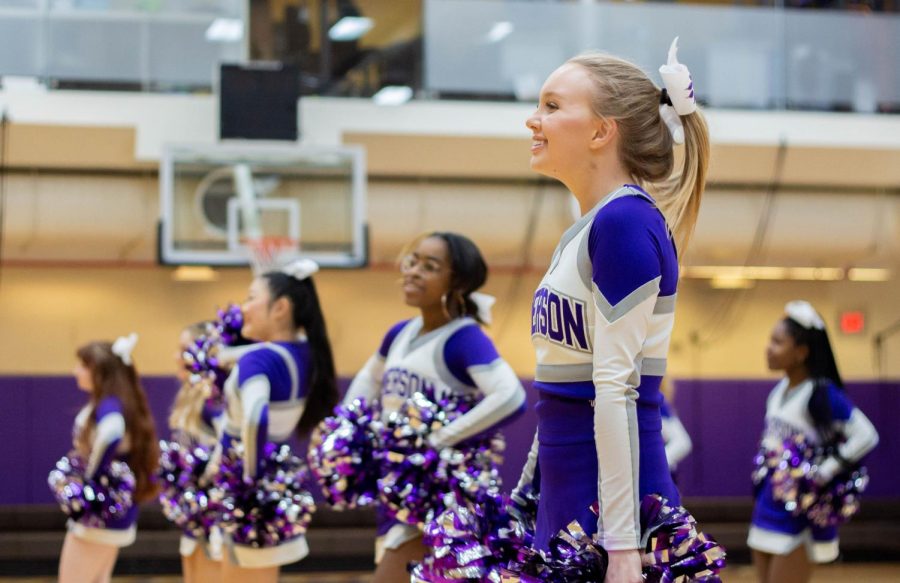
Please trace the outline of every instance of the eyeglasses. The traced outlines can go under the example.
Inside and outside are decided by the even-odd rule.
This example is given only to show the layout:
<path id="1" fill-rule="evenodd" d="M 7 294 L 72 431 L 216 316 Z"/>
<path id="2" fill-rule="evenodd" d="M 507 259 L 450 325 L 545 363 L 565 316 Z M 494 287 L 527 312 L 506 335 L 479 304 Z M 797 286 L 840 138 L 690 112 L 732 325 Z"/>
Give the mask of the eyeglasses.
<path id="1" fill-rule="evenodd" d="M 410 272 L 420 266 L 422 271 L 425 275 L 437 275 L 442 271 L 443 267 L 439 261 L 427 258 L 423 259 L 414 254 L 408 254 L 400 260 L 400 269 L 402 273 Z"/>

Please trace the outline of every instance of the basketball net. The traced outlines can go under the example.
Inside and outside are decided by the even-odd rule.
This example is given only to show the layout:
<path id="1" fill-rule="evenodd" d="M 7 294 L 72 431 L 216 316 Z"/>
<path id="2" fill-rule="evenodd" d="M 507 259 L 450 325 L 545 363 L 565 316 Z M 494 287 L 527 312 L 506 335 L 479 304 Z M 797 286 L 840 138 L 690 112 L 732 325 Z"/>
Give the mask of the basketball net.
<path id="1" fill-rule="evenodd" d="M 256 237 L 247 237 L 243 241 L 250 251 L 251 267 L 255 276 L 261 275 L 268 272 L 275 271 L 299 257 L 299 240 L 287 236 L 264 235 Z"/>

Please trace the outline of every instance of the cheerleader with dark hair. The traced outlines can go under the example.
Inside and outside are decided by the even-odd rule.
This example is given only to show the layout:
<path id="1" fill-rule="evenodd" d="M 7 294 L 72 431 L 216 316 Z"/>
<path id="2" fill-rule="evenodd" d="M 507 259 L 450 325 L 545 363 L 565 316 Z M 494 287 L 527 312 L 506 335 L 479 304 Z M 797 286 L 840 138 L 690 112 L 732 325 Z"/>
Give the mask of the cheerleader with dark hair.
<path id="1" fill-rule="evenodd" d="M 305 467 L 285 443 L 294 431 L 303 438 L 329 413 L 338 401 L 333 358 L 326 327 L 312 276 L 319 267 L 309 259 L 300 259 L 278 270 L 267 272 L 253 280 L 242 308 L 243 319 L 242 336 L 257 343 L 245 348 L 225 384 L 225 421 L 221 447 L 221 461 L 214 461 L 219 502 L 223 507 L 221 524 L 226 539 L 222 570 L 224 582 L 277 582 L 280 566 L 298 561 L 309 553 L 304 533 L 315 504 L 303 484 Z"/>
<path id="2" fill-rule="evenodd" d="M 813 447 L 822 448 L 827 454 L 817 464 L 815 482 L 824 486 L 857 462 L 878 444 L 878 434 L 870 421 L 850 400 L 845 391 L 822 318 L 808 302 L 792 301 L 786 305 L 785 315 L 774 327 L 766 351 L 768 366 L 771 370 L 783 371 L 785 375 L 768 396 L 762 442 L 762 459 L 783 448 L 786 440 L 800 438 Z M 761 583 L 803 583 L 809 580 L 813 564 L 833 561 L 839 555 L 837 526 L 822 526 L 787 509 L 784 501 L 777 498 L 770 472 L 759 485 L 748 542 Z"/>
<path id="3" fill-rule="evenodd" d="M 380 347 L 354 379 L 344 399 L 345 406 L 357 399 L 379 403 L 382 421 L 399 410 L 419 391 L 435 402 L 447 401 L 476 403 L 472 408 L 428 436 L 428 443 L 435 450 L 454 447 L 474 437 L 488 435 L 525 407 L 524 389 L 512 368 L 502 359 L 481 327 L 488 319 L 487 303 L 493 299 L 476 292 L 487 280 L 487 266 L 477 246 L 467 237 L 455 233 L 435 232 L 414 240 L 400 264 L 404 300 L 407 305 L 419 309 L 421 315 L 395 324 L 387 333 Z M 379 516 L 374 583 L 392 583 L 408 579 L 407 566 L 413 560 L 421 561 L 426 553 L 420 527 L 393 519 L 381 506 Z M 406 484 L 411 489 L 422 484 Z"/>

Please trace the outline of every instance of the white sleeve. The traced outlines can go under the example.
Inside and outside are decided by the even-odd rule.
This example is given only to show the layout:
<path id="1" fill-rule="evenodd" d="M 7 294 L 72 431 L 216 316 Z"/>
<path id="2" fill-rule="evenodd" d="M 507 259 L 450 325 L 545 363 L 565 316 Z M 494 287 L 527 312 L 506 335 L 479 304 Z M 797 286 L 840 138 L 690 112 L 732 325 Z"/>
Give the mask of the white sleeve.
<path id="1" fill-rule="evenodd" d="M 535 431 L 532 445 L 523 468 L 518 482 L 514 490 L 519 490 L 528 485 L 533 485 L 535 472 L 537 465 L 539 444 L 537 431 Z"/>
<path id="2" fill-rule="evenodd" d="M 519 410 L 525 402 L 525 392 L 517 376 L 510 366 L 503 359 L 499 358 L 489 364 L 470 367 L 466 370 L 485 397 L 468 412 L 462 415 L 446 426 L 434 432 L 429 438 L 430 444 L 437 449 L 454 445 L 464 440 L 487 430 Z"/>
<path id="3" fill-rule="evenodd" d="M 671 415 L 670 417 L 662 419 L 662 432 L 665 443 L 665 449 L 667 461 L 670 471 L 674 470 L 677 466 L 692 450 L 692 441 L 690 436 L 677 416 Z"/>
<path id="4" fill-rule="evenodd" d="M 244 448 L 244 465 L 243 472 L 245 478 L 255 478 L 257 474 L 257 466 L 259 462 L 259 453 L 263 450 L 267 437 L 264 433 L 266 429 L 262 424 L 263 417 L 267 416 L 270 394 L 270 384 L 268 379 L 263 373 L 252 377 L 241 384 L 240 391 L 241 406 L 243 417 L 241 428 L 241 437 Z"/>
<path id="5" fill-rule="evenodd" d="M 848 420 L 844 422 L 836 424 L 847 439 L 837 446 L 839 456 L 851 464 L 858 461 L 873 449 L 879 443 L 879 436 L 874 426 L 860 409 L 854 407 Z M 843 464 L 833 456 L 823 462 L 819 472 L 825 482 L 829 481 L 843 468 Z"/>
<path id="6" fill-rule="evenodd" d="M 105 415 L 96 425 L 94 438 L 92 444 L 86 472 L 87 477 L 92 478 L 101 470 L 104 460 L 111 460 L 115 454 L 114 450 L 125 436 L 125 420 L 121 413 L 112 412 Z"/>
<path id="7" fill-rule="evenodd" d="M 594 283 L 593 293 L 596 310 L 593 350 L 593 380 L 595 391 L 594 430 L 599 472 L 598 497 L 600 509 L 598 521 L 598 542 L 608 550 L 629 550 L 640 548 L 639 453 L 639 437 L 636 405 L 640 373 L 636 365 L 649 330 L 659 290 L 660 277 L 656 277 L 636 289 L 614 306 L 609 304 Z"/>
<path id="8" fill-rule="evenodd" d="M 838 446 L 838 452 L 847 462 L 855 463 L 876 447 L 879 441 L 879 436 L 874 426 L 864 413 L 859 408 L 854 408 L 849 419 L 844 423 L 841 429 L 846 438 L 844 442 Z"/>
<path id="9" fill-rule="evenodd" d="M 385 366 L 385 359 L 377 352 L 370 357 L 362 368 L 353 379 L 343 400 L 344 405 L 350 403 L 354 400 L 360 398 L 364 398 L 370 405 L 374 403 L 380 395 L 382 378 L 384 374 Z"/>

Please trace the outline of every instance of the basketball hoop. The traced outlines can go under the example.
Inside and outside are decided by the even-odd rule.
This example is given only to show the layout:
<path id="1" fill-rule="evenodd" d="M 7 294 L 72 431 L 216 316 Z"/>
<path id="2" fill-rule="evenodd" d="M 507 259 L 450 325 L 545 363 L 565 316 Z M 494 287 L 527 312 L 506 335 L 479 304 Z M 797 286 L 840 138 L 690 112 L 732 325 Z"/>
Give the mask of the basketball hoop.
<path id="1" fill-rule="evenodd" d="M 241 241 L 250 251 L 251 266 L 255 275 L 259 275 L 277 269 L 296 257 L 299 253 L 299 240 L 288 236 L 268 235 L 257 237 L 248 237 Z"/>

